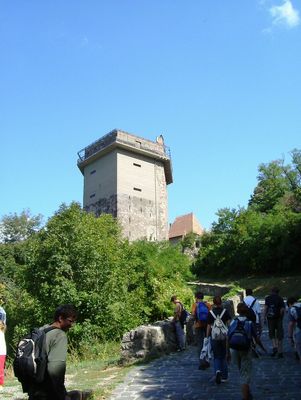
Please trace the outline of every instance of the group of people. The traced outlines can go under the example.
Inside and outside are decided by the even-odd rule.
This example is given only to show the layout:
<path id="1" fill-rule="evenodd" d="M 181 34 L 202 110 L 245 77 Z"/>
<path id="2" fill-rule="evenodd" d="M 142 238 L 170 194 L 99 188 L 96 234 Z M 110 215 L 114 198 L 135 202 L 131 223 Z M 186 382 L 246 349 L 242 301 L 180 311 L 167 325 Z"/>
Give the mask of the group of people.
<path id="1" fill-rule="evenodd" d="M 274 287 L 266 298 L 262 310 L 258 300 L 253 295 L 252 289 L 247 289 L 245 298 L 237 306 L 237 315 L 232 319 L 227 309 L 223 307 L 221 296 L 214 296 L 212 305 L 205 301 L 203 292 L 196 292 L 195 301 L 192 307 L 191 315 L 194 320 L 194 336 L 199 355 L 206 354 L 209 345 L 209 351 L 213 353 L 213 364 L 215 376 L 215 381 L 218 385 L 228 380 L 228 364 L 232 360 L 239 370 L 243 400 L 252 400 L 250 385 L 252 366 L 252 353 L 258 354 L 255 349 L 257 344 L 265 351 L 260 339 L 263 327 L 266 322 L 272 345 L 271 357 L 283 358 L 283 342 L 284 334 L 283 319 L 286 309 L 283 298 L 279 294 L 279 289 Z M 287 329 L 288 337 L 295 350 L 296 359 L 301 360 L 301 302 L 298 302 L 296 297 L 288 297 L 287 304 L 289 324 Z M 183 305 L 174 295 L 171 299 L 175 306 L 173 321 L 175 327 L 178 346 L 180 351 L 185 349 L 184 321 L 180 319 L 184 309 Z"/>

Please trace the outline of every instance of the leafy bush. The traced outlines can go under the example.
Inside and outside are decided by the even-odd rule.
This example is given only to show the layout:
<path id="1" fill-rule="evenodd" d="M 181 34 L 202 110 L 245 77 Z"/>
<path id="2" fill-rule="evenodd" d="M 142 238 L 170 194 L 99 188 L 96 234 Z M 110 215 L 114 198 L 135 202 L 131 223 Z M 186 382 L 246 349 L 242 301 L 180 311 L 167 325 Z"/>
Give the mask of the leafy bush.
<path id="1" fill-rule="evenodd" d="M 19 244 L 19 254 L 23 256 L 17 259 L 10 244 L 3 245 L 2 253 L 8 251 L 9 257 L 3 256 L 7 261 L 3 269 L 8 277 L 5 289 L 6 305 L 9 318 L 10 341 L 15 343 L 20 335 L 28 331 L 30 327 L 37 326 L 52 322 L 54 309 L 60 304 L 73 303 L 79 310 L 78 322 L 69 333 L 71 347 L 81 356 L 89 354 L 99 355 L 99 343 L 115 342 L 127 331 L 141 324 L 164 318 L 172 312 L 170 297 L 175 293 L 184 301 L 190 302 L 192 295 L 185 282 L 190 276 L 188 258 L 167 242 L 153 243 L 142 241 L 131 243 L 122 238 L 120 226 L 111 215 L 103 215 L 98 218 L 82 210 L 79 204 L 73 203 L 69 206 L 63 205 L 39 232 Z"/>

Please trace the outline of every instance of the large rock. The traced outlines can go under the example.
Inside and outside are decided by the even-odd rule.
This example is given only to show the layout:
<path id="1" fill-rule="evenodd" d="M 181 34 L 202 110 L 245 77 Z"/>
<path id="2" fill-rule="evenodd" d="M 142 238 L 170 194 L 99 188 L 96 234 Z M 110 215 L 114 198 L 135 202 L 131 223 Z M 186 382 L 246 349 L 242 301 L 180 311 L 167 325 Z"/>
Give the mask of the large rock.
<path id="1" fill-rule="evenodd" d="M 123 359 L 129 361 L 135 359 L 143 359 L 147 357 L 157 357 L 163 354 L 167 354 L 176 350 L 177 346 L 174 328 L 170 320 L 165 320 L 163 321 L 159 321 L 151 325 L 142 325 L 123 335 L 121 346 L 121 354 Z"/>

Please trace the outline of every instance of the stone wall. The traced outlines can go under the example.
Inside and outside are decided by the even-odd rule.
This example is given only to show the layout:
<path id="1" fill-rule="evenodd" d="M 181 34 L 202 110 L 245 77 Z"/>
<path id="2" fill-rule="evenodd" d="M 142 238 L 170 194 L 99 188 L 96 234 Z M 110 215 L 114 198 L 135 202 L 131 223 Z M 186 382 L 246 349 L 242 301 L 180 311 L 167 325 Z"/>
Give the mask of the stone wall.
<path id="1" fill-rule="evenodd" d="M 222 296 L 229 292 L 229 287 L 225 285 L 220 285 L 207 283 L 195 282 L 190 282 L 189 285 L 195 287 L 195 291 L 199 291 L 204 293 L 204 295 L 211 296 Z"/>
<path id="2" fill-rule="evenodd" d="M 152 325 L 146 325 L 140 326 L 128 332 L 122 337 L 121 350 L 122 359 L 127 362 L 139 359 L 144 359 L 150 357 L 156 357 L 176 351 L 177 347 L 175 332 L 173 325 L 171 319 L 156 322 Z M 235 314 L 237 305 L 241 300 L 241 296 L 234 296 L 234 297 L 224 302 L 223 305 L 228 311 L 232 318 Z M 194 344 L 193 319 L 190 319 L 186 326 L 186 339 L 187 345 Z"/>

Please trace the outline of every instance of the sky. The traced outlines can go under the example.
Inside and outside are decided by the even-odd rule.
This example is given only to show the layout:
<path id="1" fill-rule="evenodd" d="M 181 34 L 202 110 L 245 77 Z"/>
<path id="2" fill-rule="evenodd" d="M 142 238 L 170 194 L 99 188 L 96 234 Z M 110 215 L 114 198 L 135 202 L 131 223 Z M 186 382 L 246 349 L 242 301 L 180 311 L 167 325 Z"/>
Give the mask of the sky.
<path id="1" fill-rule="evenodd" d="M 0 216 L 29 209 L 33 215 L 42 214 L 45 221 L 54 214 L 62 203 L 83 202 L 83 177 L 77 166 L 77 152 L 115 128 L 152 140 L 162 134 L 171 151 L 174 181 L 168 188 L 170 223 L 179 215 L 193 212 L 203 227 L 209 230 L 219 208 L 246 207 L 256 185 L 259 164 L 282 158 L 289 164 L 291 149 L 301 149 L 301 2 L 297 0 L 191 0 L 187 2 L 176 0 L 54 0 L 50 1 L 28 0 L 0 1 Z"/>

